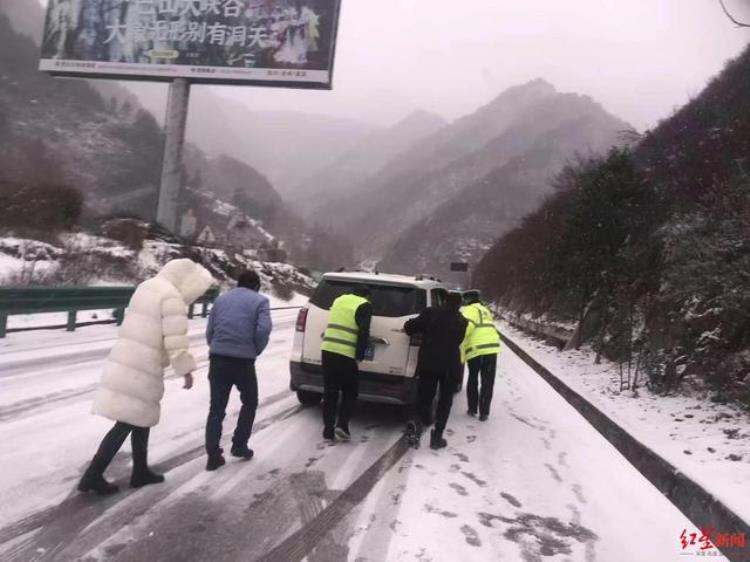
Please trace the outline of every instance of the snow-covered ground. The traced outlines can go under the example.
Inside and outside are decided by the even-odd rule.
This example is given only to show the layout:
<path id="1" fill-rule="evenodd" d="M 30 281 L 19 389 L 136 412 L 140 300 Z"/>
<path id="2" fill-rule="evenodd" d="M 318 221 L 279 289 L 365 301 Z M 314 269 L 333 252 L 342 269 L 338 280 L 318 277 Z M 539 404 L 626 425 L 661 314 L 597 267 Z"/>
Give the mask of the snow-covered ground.
<path id="1" fill-rule="evenodd" d="M 666 396 L 655 395 L 643 384 L 634 398 L 630 392 L 619 393 L 619 368 L 605 359 L 598 365 L 594 364 L 595 353 L 586 348 L 562 352 L 536 339 L 527 336 L 511 326 L 501 322 L 501 330 L 507 334 L 536 360 L 586 398 L 632 435 L 719 498 L 746 521 L 750 521 L 750 504 L 748 500 L 750 488 L 750 417 L 735 406 L 711 403 L 706 396 L 699 397 L 679 394 Z"/>
<path id="2" fill-rule="evenodd" d="M 80 232 L 60 235 L 57 246 L 37 240 L 12 237 L 0 237 L 0 285 L 48 285 L 69 284 L 92 286 L 133 285 L 157 273 L 166 262 L 172 259 L 186 256 L 186 246 L 159 240 L 145 240 L 140 250 L 129 249 L 118 241 L 86 233 Z M 313 280 L 299 271 L 295 266 L 286 263 L 262 261 L 223 249 L 207 247 L 191 247 L 190 251 L 200 253 L 203 264 L 212 269 L 217 281 L 225 285 L 233 284 L 230 273 L 240 267 L 250 268 L 258 272 L 265 290 L 270 291 L 285 288 L 282 295 L 294 290 L 303 290 L 313 288 Z"/>
<path id="3" fill-rule="evenodd" d="M 161 423 L 151 432 L 150 461 L 167 475 L 165 484 L 103 498 L 78 495 L 74 485 L 110 423 L 88 413 L 103 358 L 116 332 L 115 326 L 91 326 L 72 333 L 53 331 L 12 334 L 0 344 L 0 555 L 1 560 L 256 560 L 298 530 L 325 523 L 320 513 L 338 498 L 352 508 L 346 517 L 324 528 L 307 560 L 521 560 L 639 562 L 675 560 L 683 551 L 678 537 L 694 527 L 536 374 L 507 350 L 501 358 L 492 417 L 485 424 L 467 416 L 464 395 L 458 395 L 448 430 L 449 447 L 439 452 L 409 449 L 357 506 L 341 495 L 400 439 L 404 413 L 391 406 L 360 404 L 352 426 L 354 442 L 327 447 L 322 441 L 319 408 L 301 408 L 288 388 L 288 364 L 296 310 L 274 312 L 275 329 L 268 349 L 258 363 L 260 402 L 252 444 L 257 456 L 249 463 L 231 461 L 216 473 L 204 472 L 203 433 L 208 404 L 207 351 L 202 339 L 205 319 L 192 320 L 190 338 L 200 365 L 193 390 L 181 390 L 181 381 L 168 380 Z M 127 444 L 107 474 L 123 485 L 127 483 L 129 452 Z M 224 431 L 230 433 L 240 405 L 233 394 Z"/>

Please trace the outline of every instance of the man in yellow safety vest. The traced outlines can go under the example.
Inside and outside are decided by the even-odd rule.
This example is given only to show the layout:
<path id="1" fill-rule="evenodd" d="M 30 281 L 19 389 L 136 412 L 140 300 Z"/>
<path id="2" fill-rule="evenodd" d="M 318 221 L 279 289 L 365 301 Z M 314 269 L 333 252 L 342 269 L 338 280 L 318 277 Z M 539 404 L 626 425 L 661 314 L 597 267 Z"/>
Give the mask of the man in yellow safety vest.
<path id="1" fill-rule="evenodd" d="M 369 300 L 370 290 L 366 285 L 357 285 L 351 293 L 343 295 L 334 300 L 329 312 L 328 322 L 323 338 L 321 349 L 324 380 L 323 415 L 324 427 L 323 436 L 325 440 L 335 441 L 336 437 L 347 441 L 351 439 L 349 424 L 358 395 L 358 362 L 363 360 L 368 343 L 372 310 Z M 342 400 L 339 406 L 339 394 Z"/>
<path id="2" fill-rule="evenodd" d="M 494 324 L 492 313 L 480 301 L 479 291 L 472 290 L 464 293 L 464 299 L 465 305 L 462 309 L 462 314 L 469 321 L 464 347 L 465 356 L 469 369 L 467 389 L 468 414 L 474 416 L 478 411 L 480 421 L 486 421 L 489 415 L 492 398 L 497 361 L 497 357 L 501 350 L 499 334 Z M 481 389 L 478 386 L 481 378 Z"/>

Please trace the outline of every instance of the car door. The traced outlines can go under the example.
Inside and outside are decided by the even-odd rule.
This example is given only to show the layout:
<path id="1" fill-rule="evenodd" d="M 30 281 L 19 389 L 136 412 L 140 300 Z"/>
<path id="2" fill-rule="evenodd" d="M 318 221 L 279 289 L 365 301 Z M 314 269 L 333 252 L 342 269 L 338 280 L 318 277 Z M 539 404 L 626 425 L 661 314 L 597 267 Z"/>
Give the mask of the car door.
<path id="1" fill-rule="evenodd" d="M 372 352 L 361 365 L 361 369 L 368 372 L 386 375 L 413 376 L 416 361 L 416 351 L 410 347 L 410 339 L 403 330 L 404 323 L 410 318 L 414 317 L 426 307 L 426 292 L 422 289 L 414 286 L 386 284 L 372 287 L 371 301 L 373 308 L 370 336 Z"/>

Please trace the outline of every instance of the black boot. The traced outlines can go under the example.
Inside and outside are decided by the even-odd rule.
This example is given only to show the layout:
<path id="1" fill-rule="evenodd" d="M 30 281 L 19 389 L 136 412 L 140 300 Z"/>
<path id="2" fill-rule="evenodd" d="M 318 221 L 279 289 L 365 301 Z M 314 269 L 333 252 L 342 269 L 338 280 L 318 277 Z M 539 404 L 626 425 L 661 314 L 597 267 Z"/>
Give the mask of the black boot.
<path id="1" fill-rule="evenodd" d="M 417 422 L 413 420 L 407 422 L 405 433 L 405 438 L 408 444 L 417 450 L 420 446 L 421 429 Z"/>
<path id="2" fill-rule="evenodd" d="M 337 426 L 334 431 L 335 437 L 343 441 L 351 441 L 351 435 L 347 427 Z"/>
<path id="3" fill-rule="evenodd" d="M 161 474 L 155 473 L 147 467 L 136 469 L 134 468 L 130 481 L 130 488 L 139 488 L 151 484 L 161 483 L 165 481 L 165 477 Z"/>
<path id="4" fill-rule="evenodd" d="M 206 466 L 206 471 L 215 471 L 226 463 L 225 459 L 223 455 L 223 450 L 219 448 L 218 452 L 212 452 L 208 454 L 208 458 Z"/>
<path id="5" fill-rule="evenodd" d="M 106 434 L 90 464 L 78 484 L 78 490 L 82 492 L 94 492 L 100 495 L 107 495 L 115 493 L 120 489 L 117 486 L 110 483 L 103 477 L 103 474 L 122 445 L 128 434 L 131 432 L 132 426 L 122 422 L 116 422 L 110 431 Z"/>
<path id="6" fill-rule="evenodd" d="M 254 451 L 245 445 L 236 445 L 236 444 L 232 446 L 231 451 L 232 456 L 246 460 L 252 459 L 254 455 Z"/>
<path id="7" fill-rule="evenodd" d="M 93 492 L 99 495 L 109 495 L 119 492 L 119 486 L 110 483 L 98 472 L 89 468 L 84 474 L 77 487 L 79 491 L 84 493 Z"/>
<path id="8" fill-rule="evenodd" d="M 446 447 L 448 443 L 442 436 L 442 430 L 440 431 L 434 429 L 431 431 L 430 448 L 436 450 Z"/>
<path id="9" fill-rule="evenodd" d="M 131 488 L 139 488 L 146 485 L 164 482 L 165 479 L 163 475 L 155 473 L 148 467 L 147 455 L 148 441 L 150 432 L 149 428 L 133 427 L 131 434 L 131 441 L 133 453 L 133 471 L 131 477 L 130 484 Z"/>

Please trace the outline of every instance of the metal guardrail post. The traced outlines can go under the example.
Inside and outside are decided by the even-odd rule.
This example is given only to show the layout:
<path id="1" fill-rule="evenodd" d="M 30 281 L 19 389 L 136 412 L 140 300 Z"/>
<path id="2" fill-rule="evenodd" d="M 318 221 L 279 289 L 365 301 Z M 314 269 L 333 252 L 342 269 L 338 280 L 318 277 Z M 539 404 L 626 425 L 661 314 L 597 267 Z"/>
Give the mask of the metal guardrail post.
<path id="1" fill-rule="evenodd" d="M 124 309 L 121 308 L 114 310 L 113 315 L 114 319 L 115 317 L 116 325 L 118 326 L 122 325 L 122 323 L 124 319 Z"/>
<path id="2" fill-rule="evenodd" d="M 7 323 L 8 315 L 3 313 L 0 313 L 0 338 L 2 338 L 6 337 L 7 329 Z"/>
<path id="3" fill-rule="evenodd" d="M 67 315 L 67 319 L 66 330 L 70 332 L 75 332 L 77 315 L 77 311 L 73 310 L 74 311 L 68 311 Z"/>
<path id="4" fill-rule="evenodd" d="M 190 304 L 188 310 L 188 319 L 193 319 L 194 315 L 194 304 Z"/>
<path id="5" fill-rule="evenodd" d="M 209 303 L 207 301 L 202 303 L 202 310 L 201 315 L 204 319 L 205 318 L 208 316 L 208 305 Z"/>

